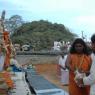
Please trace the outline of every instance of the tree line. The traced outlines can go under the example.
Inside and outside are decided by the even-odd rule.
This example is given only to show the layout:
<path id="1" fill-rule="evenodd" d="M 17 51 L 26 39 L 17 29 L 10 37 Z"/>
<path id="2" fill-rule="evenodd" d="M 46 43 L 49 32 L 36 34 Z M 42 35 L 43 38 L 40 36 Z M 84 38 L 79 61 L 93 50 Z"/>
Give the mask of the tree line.
<path id="1" fill-rule="evenodd" d="M 21 16 L 17 15 L 12 16 L 9 20 L 8 18 L 6 21 L 7 22 L 6 25 L 9 30 L 10 30 L 11 34 L 11 38 L 13 43 L 17 43 L 21 45 L 26 44 L 32 45 L 30 46 L 35 50 L 51 49 L 51 48 L 53 45 L 54 41 L 70 41 L 70 42 L 74 40 L 74 39 L 77 35 L 73 33 L 68 29 L 70 28 L 68 28 L 62 24 L 52 23 L 48 21 L 44 20 L 36 21 L 28 22 L 24 22 Z"/>

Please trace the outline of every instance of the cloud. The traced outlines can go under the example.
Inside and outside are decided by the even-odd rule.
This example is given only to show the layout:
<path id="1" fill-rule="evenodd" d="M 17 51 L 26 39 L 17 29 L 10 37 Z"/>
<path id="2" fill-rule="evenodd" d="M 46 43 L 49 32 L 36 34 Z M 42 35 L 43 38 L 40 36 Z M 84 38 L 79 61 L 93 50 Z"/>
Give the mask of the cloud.
<path id="1" fill-rule="evenodd" d="M 50 21 L 53 22 L 60 23 L 64 24 L 73 31 L 76 32 L 76 33 L 81 35 L 81 32 L 82 30 L 87 32 L 86 34 L 88 35 L 92 33 L 95 33 L 94 31 L 95 31 L 95 0 L 0 0 L 0 9 L 1 9 L 0 11 L 4 9 L 7 11 L 7 15 L 11 16 L 15 14 L 21 15 L 24 18 L 29 21 L 30 20 L 32 19 L 33 20 L 45 19 Z"/>
<path id="2" fill-rule="evenodd" d="M 63 11 L 76 10 L 80 10 L 83 6 L 84 8 L 83 3 L 84 5 L 83 0 L 3 0 L 1 1 L 7 4 L 10 4 L 10 6 L 13 5 L 15 6 L 10 10 L 16 9 L 14 8 L 17 7 L 17 9 L 21 10 L 25 10 L 29 11 L 33 10 L 38 11 L 45 11 L 43 12 L 48 11 Z"/>
<path id="3" fill-rule="evenodd" d="M 95 15 L 88 15 L 90 16 L 87 15 L 85 16 L 80 16 L 76 18 L 76 21 L 80 23 L 84 23 L 93 24 L 95 25 Z"/>
<path id="4" fill-rule="evenodd" d="M 89 12 L 87 13 L 91 12 L 91 9 L 93 12 L 93 8 L 95 3 L 94 3 L 95 1 L 91 0 L 0 0 L 0 2 L 1 2 L 5 3 L 3 5 L 6 9 L 7 6 L 7 10 L 16 10 L 28 12 L 32 13 L 30 12 L 37 13 L 52 13 L 50 14 L 60 12 L 61 14 L 61 12 L 65 14 L 65 13 L 69 12 L 67 13 L 71 12 L 70 13 L 72 12 L 72 16 L 73 15 L 79 12 L 80 13 Z M 91 2 L 92 1 L 94 2 Z M 5 7 L 4 5 L 5 4 Z"/>

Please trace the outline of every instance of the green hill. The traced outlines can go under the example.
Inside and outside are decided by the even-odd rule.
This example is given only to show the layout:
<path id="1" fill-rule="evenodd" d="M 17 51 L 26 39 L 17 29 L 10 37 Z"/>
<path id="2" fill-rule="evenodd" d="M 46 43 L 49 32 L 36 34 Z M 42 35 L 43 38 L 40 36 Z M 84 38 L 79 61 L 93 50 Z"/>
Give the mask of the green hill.
<path id="1" fill-rule="evenodd" d="M 32 48 L 34 48 L 36 50 L 49 49 L 53 46 L 53 42 L 56 41 L 73 41 L 73 39 L 77 36 L 71 32 L 69 32 L 71 31 L 62 24 L 53 23 L 55 24 L 53 24 L 50 22 L 42 20 L 39 21 L 36 21 L 25 23 L 20 27 L 16 30 L 12 36 L 12 39 L 13 43 L 20 43 L 21 45 L 23 44 L 27 44 L 25 43 L 31 44 Z"/>

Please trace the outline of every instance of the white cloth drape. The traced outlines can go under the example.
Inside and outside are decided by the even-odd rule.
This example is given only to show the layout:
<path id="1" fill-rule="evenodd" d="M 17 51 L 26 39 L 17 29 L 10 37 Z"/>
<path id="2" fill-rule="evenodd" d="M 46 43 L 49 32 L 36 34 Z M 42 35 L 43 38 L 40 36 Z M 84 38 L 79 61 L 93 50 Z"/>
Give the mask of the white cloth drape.
<path id="1" fill-rule="evenodd" d="M 69 71 L 67 69 L 65 70 L 61 68 L 60 67 L 61 71 L 61 83 L 64 85 L 68 85 L 69 81 Z M 61 57 L 63 56 L 60 56 L 59 61 L 59 65 L 65 68 L 65 64 L 67 56 L 68 55 L 64 56 L 64 58 Z"/>

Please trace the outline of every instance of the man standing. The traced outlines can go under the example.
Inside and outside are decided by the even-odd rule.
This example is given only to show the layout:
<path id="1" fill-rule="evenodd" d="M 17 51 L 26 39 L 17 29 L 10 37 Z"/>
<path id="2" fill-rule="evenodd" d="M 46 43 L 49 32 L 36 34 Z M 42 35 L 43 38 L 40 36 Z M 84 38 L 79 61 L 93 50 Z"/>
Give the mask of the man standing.
<path id="1" fill-rule="evenodd" d="M 59 64 L 61 72 L 61 82 L 63 86 L 64 86 L 68 85 L 69 79 L 69 72 L 67 68 L 66 70 L 65 64 L 67 56 L 68 55 L 66 55 L 62 52 L 60 55 L 59 60 Z"/>
<path id="2" fill-rule="evenodd" d="M 89 76 L 86 76 L 82 78 L 78 78 L 77 80 L 77 84 L 80 85 L 90 85 L 90 95 L 95 95 L 95 34 L 93 35 L 92 35 L 91 39 L 92 45 L 92 49 L 93 51 L 91 55 L 92 60 L 92 64 L 90 69 L 90 73 Z"/>

